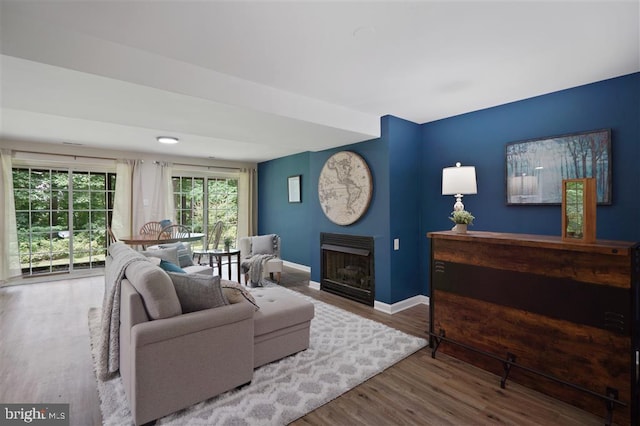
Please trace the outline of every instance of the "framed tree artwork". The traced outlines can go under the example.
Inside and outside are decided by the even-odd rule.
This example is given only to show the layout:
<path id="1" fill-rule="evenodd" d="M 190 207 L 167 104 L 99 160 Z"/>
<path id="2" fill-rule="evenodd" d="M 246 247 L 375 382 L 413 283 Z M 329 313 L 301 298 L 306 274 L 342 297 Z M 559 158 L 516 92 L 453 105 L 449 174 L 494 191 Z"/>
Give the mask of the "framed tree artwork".
<path id="1" fill-rule="evenodd" d="M 611 185 L 611 129 L 598 130 L 510 143 L 506 145 L 506 200 L 508 205 L 538 205 L 561 204 L 563 191 L 562 183 L 563 179 L 595 178 L 597 203 L 601 205 L 612 204 Z"/>

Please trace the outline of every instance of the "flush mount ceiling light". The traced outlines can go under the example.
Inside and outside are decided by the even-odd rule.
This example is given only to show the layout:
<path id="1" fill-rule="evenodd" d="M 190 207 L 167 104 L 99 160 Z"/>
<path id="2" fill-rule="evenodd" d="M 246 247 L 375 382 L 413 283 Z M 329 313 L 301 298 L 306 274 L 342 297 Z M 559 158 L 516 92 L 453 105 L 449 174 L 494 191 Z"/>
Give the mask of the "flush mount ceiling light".
<path id="1" fill-rule="evenodd" d="M 160 136 L 158 137 L 157 138 L 158 142 L 165 144 L 174 144 L 178 143 L 179 139 L 175 137 L 164 136 Z"/>

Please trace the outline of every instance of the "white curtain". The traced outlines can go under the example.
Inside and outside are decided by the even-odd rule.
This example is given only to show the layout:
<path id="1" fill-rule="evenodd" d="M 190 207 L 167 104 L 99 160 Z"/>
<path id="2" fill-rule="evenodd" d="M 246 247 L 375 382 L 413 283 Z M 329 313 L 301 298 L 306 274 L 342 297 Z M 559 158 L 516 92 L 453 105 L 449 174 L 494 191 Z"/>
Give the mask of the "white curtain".
<path id="1" fill-rule="evenodd" d="M 119 160 L 116 165 L 116 185 L 114 197 L 114 206 L 111 227 L 114 234 L 117 238 L 134 235 L 138 232 L 139 228 L 134 226 L 134 219 L 137 215 L 138 209 L 135 202 L 142 198 L 138 195 L 141 191 L 141 160 Z M 137 196 L 134 197 L 135 192 Z"/>
<path id="2" fill-rule="evenodd" d="M 168 218 L 172 223 L 176 223 L 175 212 L 175 206 L 173 192 L 172 176 L 173 168 L 171 163 L 161 162 L 156 162 L 153 196 L 151 204 L 151 221 L 160 221 Z"/>
<path id="3" fill-rule="evenodd" d="M 131 195 L 132 223 L 132 230 L 131 234 L 134 235 L 138 234 L 141 227 L 146 223 L 144 202 L 143 185 L 143 160 L 135 160 L 132 171 Z"/>
<path id="4" fill-rule="evenodd" d="M 0 193 L 0 228 L 0 284 L 5 283 L 11 278 L 21 275 L 18 241 L 13 188 L 12 169 L 11 151 L 3 149 L 0 152 L 0 174 L 1 178 Z"/>
<path id="5" fill-rule="evenodd" d="M 246 236 L 251 236 L 256 235 L 257 231 L 257 170 L 252 168 L 240 170 L 240 175 L 238 183 L 238 238 Z"/>

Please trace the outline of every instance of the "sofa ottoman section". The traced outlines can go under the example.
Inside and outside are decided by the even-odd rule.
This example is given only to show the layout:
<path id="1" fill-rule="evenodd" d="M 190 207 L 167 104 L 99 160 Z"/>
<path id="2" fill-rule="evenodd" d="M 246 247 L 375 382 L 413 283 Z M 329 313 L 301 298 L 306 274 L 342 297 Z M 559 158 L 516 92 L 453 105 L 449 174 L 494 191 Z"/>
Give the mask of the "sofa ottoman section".
<path id="1" fill-rule="evenodd" d="M 314 315 L 314 305 L 298 296 L 290 294 L 286 291 L 278 288 L 268 287 L 270 288 L 257 288 L 251 292 L 255 299 L 260 309 L 254 313 L 254 368 L 285 357 L 309 348 L 310 325 Z"/>

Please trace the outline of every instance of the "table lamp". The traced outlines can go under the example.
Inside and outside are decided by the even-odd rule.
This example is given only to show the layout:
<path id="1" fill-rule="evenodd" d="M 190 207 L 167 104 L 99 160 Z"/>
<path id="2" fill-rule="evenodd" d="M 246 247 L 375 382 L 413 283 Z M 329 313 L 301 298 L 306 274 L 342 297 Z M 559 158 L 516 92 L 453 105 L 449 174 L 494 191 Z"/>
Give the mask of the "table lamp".
<path id="1" fill-rule="evenodd" d="M 457 162 L 455 167 L 449 167 L 443 168 L 442 177 L 442 195 L 453 195 L 456 199 L 454 206 L 454 211 L 460 211 L 464 210 L 464 206 L 462 202 L 462 195 L 477 194 L 477 188 L 475 168 L 474 166 L 461 166 L 461 162 Z"/>

